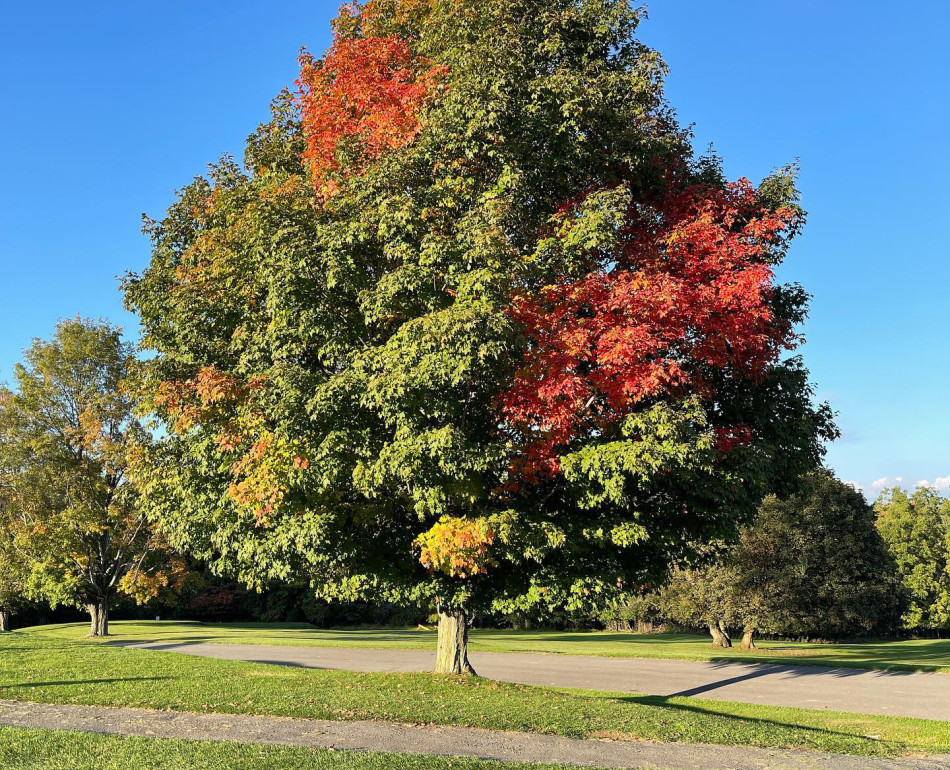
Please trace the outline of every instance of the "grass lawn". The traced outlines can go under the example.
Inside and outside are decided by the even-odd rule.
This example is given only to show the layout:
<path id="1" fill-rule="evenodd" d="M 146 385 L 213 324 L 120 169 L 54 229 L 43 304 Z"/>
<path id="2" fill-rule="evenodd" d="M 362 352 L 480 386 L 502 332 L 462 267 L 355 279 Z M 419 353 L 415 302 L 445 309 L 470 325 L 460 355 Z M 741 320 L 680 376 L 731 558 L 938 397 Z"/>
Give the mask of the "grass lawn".
<path id="1" fill-rule="evenodd" d="M 408 755 L 314 750 L 303 748 L 110 736 L 77 732 L 0 727 L 0 770 L 129 770 L 259 770 L 266 767 L 270 770 L 437 770 L 450 767 L 454 770 L 566 770 L 566 766 L 508 763 L 459 758 L 445 758 Z"/>
<path id="2" fill-rule="evenodd" d="M 950 672 L 950 640 L 918 640 L 873 642 L 858 644 L 818 644 L 762 641 L 759 650 L 748 652 L 713 648 L 707 636 L 684 634 L 643 635 L 597 632 L 474 630 L 469 637 L 472 651 L 509 652 L 535 652 L 613 657 L 669 658 L 723 662 L 753 662 Z M 109 628 L 117 641 L 177 641 L 342 647 L 435 649 L 435 631 L 407 629 L 334 630 L 320 629 L 304 624 L 212 624 L 152 621 L 148 622 L 112 622 Z M 80 639 L 88 633 L 88 624 L 77 623 L 24 629 L 24 633 L 36 633 L 66 639 Z"/>
<path id="3" fill-rule="evenodd" d="M 814 749 L 863 755 L 950 752 L 950 722 L 850 714 L 719 702 L 688 698 L 664 698 L 545 689 L 463 677 L 438 677 L 427 674 L 376 674 L 270 666 L 108 646 L 36 633 L 0 634 L 0 698 L 45 702 L 336 719 L 375 719 L 414 724 L 444 724 L 556 734 L 574 737 L 604 737 Z"/>

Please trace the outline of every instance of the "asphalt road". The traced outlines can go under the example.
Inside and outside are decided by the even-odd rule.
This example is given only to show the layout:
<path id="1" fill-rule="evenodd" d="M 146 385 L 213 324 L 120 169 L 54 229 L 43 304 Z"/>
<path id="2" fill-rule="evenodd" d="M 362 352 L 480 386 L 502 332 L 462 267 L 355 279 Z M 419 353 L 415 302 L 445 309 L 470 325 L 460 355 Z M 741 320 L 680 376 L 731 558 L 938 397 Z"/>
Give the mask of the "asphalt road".
<path id="1" fill-rule="evenodd" d="M 479 652 L 470 654 L 471 663 L 482 677 L 523 684 L 673 697 L 692 696 L 705 699 L 861 713 L 917 717 L 950 721 L 950 674 L 875 671 L 851 668 L 701 662 L 677 660 L 589 657 L 560 655 Z M 315 668 L 375 672 L 430 672 L 434 665 L 434 651 L 193 643 L 146 643 L 127 646 L 183 653 L 206 657 Z"/>

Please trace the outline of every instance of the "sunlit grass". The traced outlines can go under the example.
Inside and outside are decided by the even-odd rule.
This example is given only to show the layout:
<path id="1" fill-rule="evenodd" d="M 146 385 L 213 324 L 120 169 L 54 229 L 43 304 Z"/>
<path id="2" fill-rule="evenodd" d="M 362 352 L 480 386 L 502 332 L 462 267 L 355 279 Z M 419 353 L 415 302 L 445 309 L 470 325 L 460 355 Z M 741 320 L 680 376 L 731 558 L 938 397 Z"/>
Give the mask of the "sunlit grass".
<path id="1" fill-rule="evenodd" d="M 913 753 L 942 753 L 950 751 L 950 723 L 917 719 L 859 715 L 691 699 L 593 693 L 522 686 L 474 678 L 441 677 L 428 674 L 378 674 L 272 666 L 126 648 L 72 640 L 35 632 L 0 635 L 0 698 L 43 702 L 336 719 L 374 719 L 415 724 L 443 724 L 555 734 L 573 737 L 609 736 L 624 739 L 641 739 L 813 749 L 865 755 Z"/>
<path id="2" fill-rule="evenodd" d="M 451 758 L 364 752 L 228 743 L 122 737 L 66 731 L 0 727 L 0 769 L 5 770 L 195 770 L 371 770 L 443 770 L 449 766 L 454 770 L 566 770 L 566 766 L 494 762 L 455 757 Z"/>
<path id="3" fill-rule="evenodd" d="M 531 652 L 612 657 L 627 657 L 817 665 L 950 672 L 950 640 L 929 639 L 873 642 L 854 644 L 826 644 L 762 641 L 756 651 L 726 650 L 711 647 L 708 637 L 688 634 L 655 634 L 645 635 L 597 632 L 473 630 L 470 637 L 471 650 L 488 652 Z M 435 632 L 422 629 L 320 629 L 304 624 L 208 624 L 185 622 L 128 621 L 111 623 L 113 638 L 105 641 L 190 642 L 369 648 L 434 649 Z M 31 627 L 23 631 L 68 639 L 81 639 L 89 632 L 85 623 Z"/>

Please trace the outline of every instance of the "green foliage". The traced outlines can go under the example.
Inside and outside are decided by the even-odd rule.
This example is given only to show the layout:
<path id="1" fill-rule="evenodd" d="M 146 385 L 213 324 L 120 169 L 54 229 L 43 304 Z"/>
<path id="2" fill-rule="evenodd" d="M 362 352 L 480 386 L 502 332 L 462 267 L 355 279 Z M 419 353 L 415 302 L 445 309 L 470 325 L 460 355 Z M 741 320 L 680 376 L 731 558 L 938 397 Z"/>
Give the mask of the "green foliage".
<path id="1" fill-rule="evenodd" d="M 764 501 L 754 522 L 744 529 L 736 546 L 712 554 L 708 566 L 676 571 L 669 586 L 660 592 L 659 601 L 667 618 L 694 628 L 721 621 L 728 628 L 751 629 L 785 636 L 835 638 L 893 631 L 905 600 L 894 563 L 874 525 L 874 514 L 860 493 L 824 471 L 807 475 L 800 493 L 783 498 L 771 496 Z"/>
<path id="2" fill-rule="evenodd" d="M 617 601 L 600 614 L 599 619 L 608 631 L 626 632 L 631 631 L 650 633 L 662 627 L 667 619 L 665 614 L 666 608 L 659 592 L 651 592 L 643 594 L 626 596 Z"/>
<path id="3" fill-rule="evenodd" d="M 904 597 L 895 573 L 894 563 L 874 525 L 875 514 L 860 492 L 833 477 L 829 472 L 817 472 L 807 476 L 802 493 L 782 499 L 772 496 L 764 502 L 755 523 L 743 545 L 742 569 L 754 571 L 750 577 L 761 589 L 768 614 L 763 629 L 789 635 L 833 638 L 868 634 L 895 628 L 904 604 Z"/>
<path id="4" fill-rule="evenodd" d="M 950 629 L 950 499 L 940 496 L 935 489 L 918 488 L 910 495 L 898 487 L 882 492 L 874 507 L 877 514 L 877 527 L 897 565 L 900 578 L 911 600 L 902 618 L 904 627 L 910 629 Z"/>
<path id="5" fill-rule="evenodd" d="M 28 573 L 25 563 L 15 548 L 11 539 L 4 537 L 0 537 L 0 612 L 12 613 L 25 603 L 26 581 Z M 0 523 L 6 512 L 0 506 Z M 0 536 L 5 532 L 0 524 Z"/>
<path id="6" fill-rule="evenodd" d="M 768 490 L 785 491 L 822 457 L 821 440 L 835 435 L 827 408 L 813 406 L 806 372 L 797 358 L 775 363 L 760 380 L 742 382 L 708 371 L 716 403 L 687 398 L 649 404 L 623 422 L 621 433 L 578 442 L 564 457 L 564 475 L 523 486 L 513 474 L 522 441 L 499 416 L 499 402 L 528 346 L 510 311 L 513 291 L 532 291 L 589 271 L 595 257 L 615 250 L 624 206 L 663 193 L 668 167 L 698 180 L 709 176 L 661 95 L 664 64 L 634 36 L 642 15 L 623 0 L 522 0 L 517 3 L 453 0 L 403 8 L 401 3 L 373 3 L 373 13 L 343 14 L 337 25 L 342 38 L 404 36 L 417 57 L 448 68 L 443 90 L 422 110 L 420 131 L 409 142 L 356 167 L 343 164 L 334 195 L 314 194 L 312 173 L 300 159 L 305 137 L 297 105 L 285 95 L 274 102 L 274 118 L 249 138 L 243 168 L 227 157 L 181 191 L 163 219 L 146 223 L 154 247 L 149 267 L 124 281 L 127 306 L 140 316 L 150 357 L 145 377 L 146 407 L 165 431 L 138 471 L 145 507 L 171 543 L 255 588 L 277 581 L 308 581 L 323 597 L 463 605 L 471 609 L 536 615 L 603 609 L 633 585 L 658 581 L 670 560 L 688 557 L 694 542 L 732 535 Z M 424 569 L 414 544 L 443 518 L 487 521 L 493 534 L 486 568 L 451 575 Z M 716 460 L 712 416 L 747 427 L 756 440 Z M 792 286 L 776 290 L 772 300 L 783 323 L 801 321 L 807 297 Z M 571 227 L 555 228 L 558 212 L 584 190 L 592 191 Z M 764 196 L 779 205 L 794 197 L 793 188 L 774 181 Z"/>
<path id="7" fill-rule="evenodd" d="M 662 608 L 664 617 L 682 626 L 694 628 L 712 627 L 726 632 L 730 629 L 762 629 L 760 602 L 761 597 L 753 580 L 748 580 L 736 563 L 741 560 L 734 555 L 728 554 L 721 557 L 725 561 L 704 567 L 675 571 L 669 585 L 660 592 L 656 601 Z"/>
<path id="8" fill-rule="evenodd" d="M 106 604 L 115 591 L 124 590 L 132 596 L 142 589 L 145 579 L 156 579 L 154 555 L 161 545 L 150 533 L 139 510 L 137 492 L 126 477 L 136 447 L 146 436 L 132 415 L 133 401 L 126 388 L 126 380 L 135 373 L 136 363 L 131 347 L 121 341 L 119 330 L 109 324 L 78 319 L 60 322 L 52 341 L 35 340 L 15 370 L 15 389 L 0 389 L 0 538 L 5 567 L 15 566 L 15 586 L 29 597 L 56 604 Z M 8 590 L 12 575 L 4 570 Z"/>

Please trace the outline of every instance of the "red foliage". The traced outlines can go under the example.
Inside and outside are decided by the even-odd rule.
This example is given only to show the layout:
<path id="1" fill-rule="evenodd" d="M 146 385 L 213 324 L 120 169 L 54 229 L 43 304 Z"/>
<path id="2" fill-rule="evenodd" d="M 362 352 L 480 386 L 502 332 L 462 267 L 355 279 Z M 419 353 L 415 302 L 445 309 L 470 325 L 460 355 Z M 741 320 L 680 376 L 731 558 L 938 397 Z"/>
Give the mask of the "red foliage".
<path id="1" fill-rule="evenodd" d="M 405 146 L 411 142 L 420 129 L 419 111 L 447 70 L 442 66 L 432 66 L 424 59 L 413 55 L 405 41 L 394 37 L 336 39 L 323 61 L 318 61 L 307 55 L 301 56 L 300 94 L 306 142 L 304 158 L 310 169 L 315 190 L 322 198 L 332 195 L 337 186 L 331 175 L 340 168 L 338 152 L 343 143 L 353 143 L 355 171 L 364 163 L 380 157 L 384 152 Z"/>
<path id="2" fill-rule="evenodd" d="M 784 348 L 793 346 L 795 338 L 788 324 L 777 322 L 769 305 L 773 276 L 767 257 L 769 247 L 797 216 L 791 208 L 771 211 L 761 206 L 749 182 L 743 179 L 720 191 L 697 185 L 671 195 L 655 207 L 635 206 L 630 209 L 615 262 L 601 266 L 581 279 L 547 287 L 536 294 L 516 297 L 511 313 L 526 329 L 531 345 L 513 384 L 500 400 L 504 418 L 528 436 L 523 472 L 528 476 L 559 471 L 558 455 L 578 435 L 592 435 L 617 422 L 646 400 L 695 393 L 711 397 L 708 369 L 728 370 L 734 377 L 759 378 Z M 720 432 L 719 449 L 724 452 L 750 439 L 745 430 L 736 426 Z M 561 214 L 568 217 L 576 204 Z"/>

